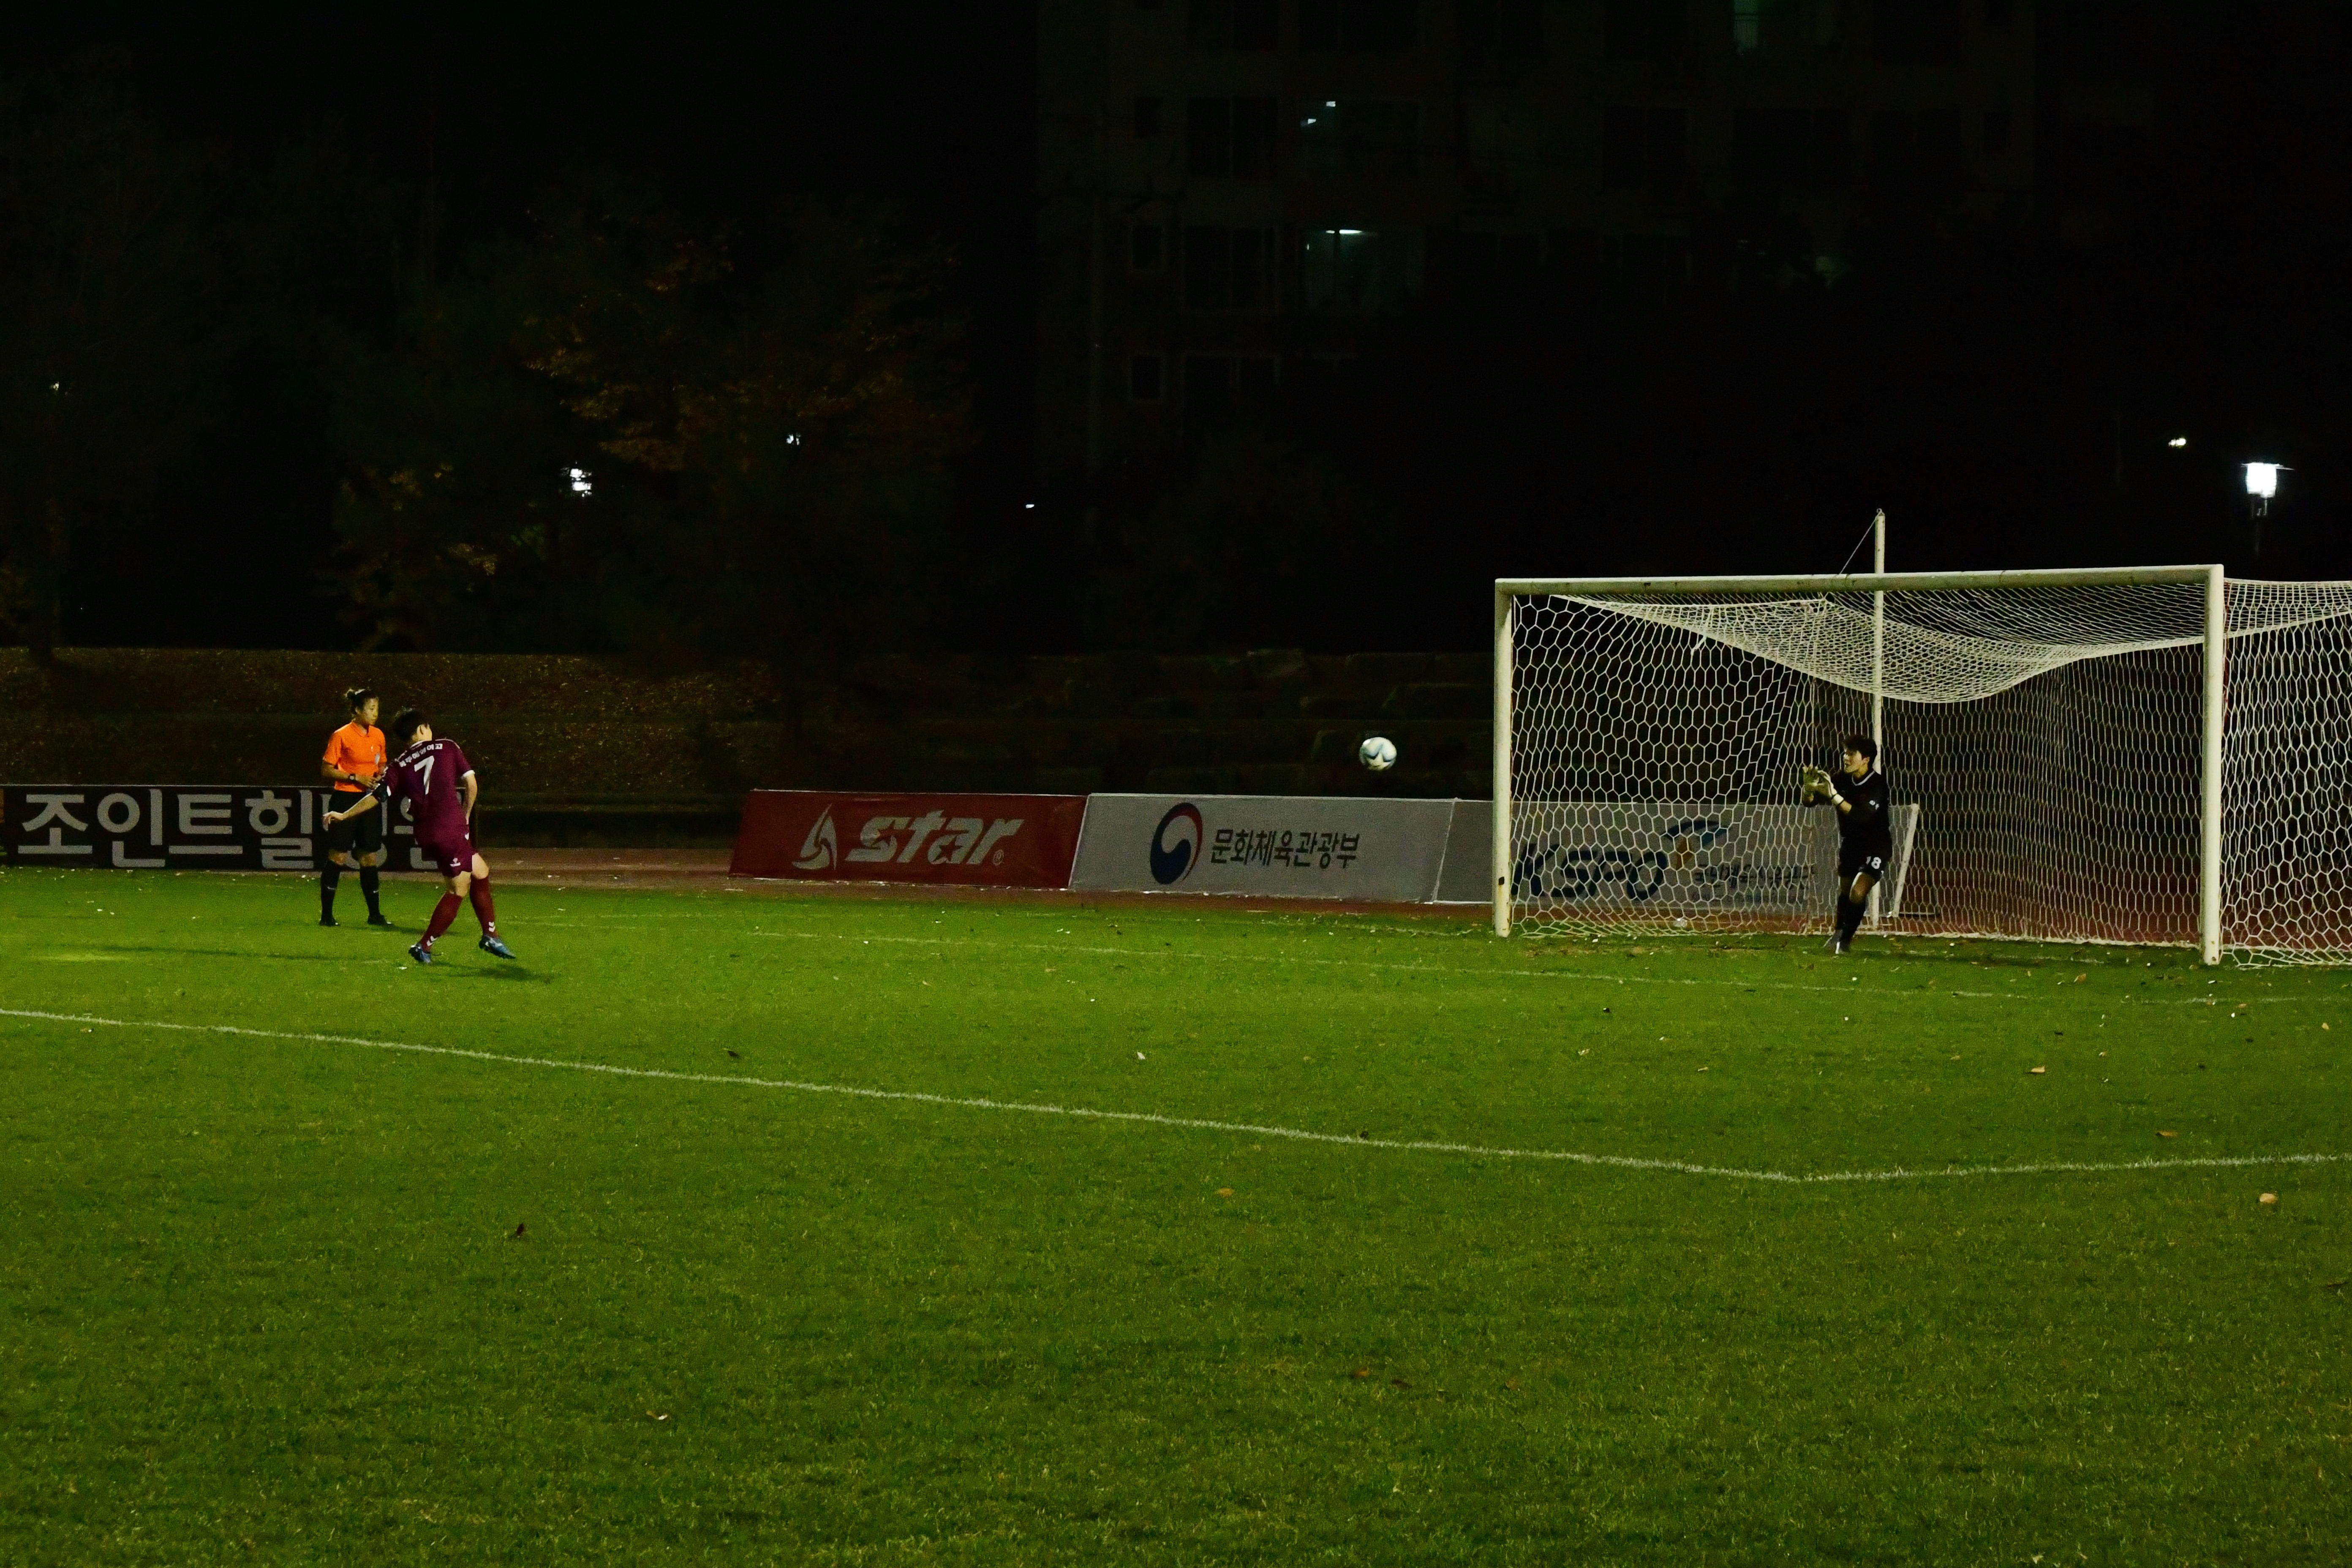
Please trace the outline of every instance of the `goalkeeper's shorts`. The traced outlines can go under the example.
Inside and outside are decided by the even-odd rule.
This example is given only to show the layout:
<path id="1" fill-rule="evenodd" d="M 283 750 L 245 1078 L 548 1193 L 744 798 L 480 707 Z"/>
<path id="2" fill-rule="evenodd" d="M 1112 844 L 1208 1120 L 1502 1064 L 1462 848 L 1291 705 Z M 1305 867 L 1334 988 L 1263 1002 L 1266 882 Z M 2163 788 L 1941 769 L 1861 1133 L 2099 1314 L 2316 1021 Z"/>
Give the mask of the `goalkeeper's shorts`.
<path id="1" fill-rule="evenodd" d="M 1888 861 L 1891 858 L 1891 846 L 1869 845 L 1841 845 L 1838 876 L 1841 885 L 1859 874 L 1867 873 L 1875 880 L 1883 879 Z"/>

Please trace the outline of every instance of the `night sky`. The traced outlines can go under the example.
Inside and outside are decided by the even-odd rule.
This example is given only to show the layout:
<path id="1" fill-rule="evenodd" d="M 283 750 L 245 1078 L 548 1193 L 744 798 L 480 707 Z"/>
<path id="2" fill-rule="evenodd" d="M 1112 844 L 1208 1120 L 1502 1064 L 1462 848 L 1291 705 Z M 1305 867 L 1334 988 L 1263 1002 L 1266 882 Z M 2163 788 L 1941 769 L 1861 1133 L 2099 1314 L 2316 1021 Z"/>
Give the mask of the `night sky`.
<path id="1" fill-rule="evenodd" d="M 756 6 L 14 6 L 0 28 L 0 610 L 17 639 L 37 644 L 646 649 L 669 657 L 798 656 L 854 637 L 1017 651 L 1093 646 L 1476 647 L 1498 573 L 1833 570 L 1877 505 L 1894 515 L 1898 568 L 2224 560 L 2244 575 L 2351 576 L 2352 400 L 2340 383 L 2351 258 L 2342 62 L 2281 46 L 2272 6 L 2200 12 L 2196 88 L 2160 134 L 2151 183 L 2114 245 L 2062 251 L 2033 232 L 1936 234 L 1884 213 L 1834 292 L 1790 289 L 1742 262 L 1759 242 L 1734 219 L 1700 239 L 1699 282 L 1669 299 L 1467 319 L 1432 305 L 1423 348 L 1370 401 L 1291 411 L 1268 459 L 1353 502 L 1222 545 L 1213 490 L 1087 499 L 1037 493 L 1031 474 L 1033 22 L 1024 5 L 861 3 Z M 821 346 L 788 386 L 694 426 L 685 404 L 616 413 L 632 374 L 735 394 L 760 358 L 841 318 L 861 300 L 905 352 L 852 372 L 895 387 L 802 440 L 801 411 L 829 404 Z M 578 308 L 609 276 L 651 277 L 667 257 L 700 279 L 662 321 Z M 2294 466 L 2257 550 L 2236 467 L 2254 456 Z M 574 451 L 599 465 L 598 514 L 564 514 L 558 477 Z M 549 370 L 559 327 L 601 353 L 594 374 Z M 631 467 L 609 455 L 650 429 L 661 452 Z M 961 584 L 915 611 L 904 595 L 941 579 Z M 1214 604 L 1231 614 L 1170 618 L 1167 605 Z"/>
<path id="2" fill-rule="evenodd" d="M 626 192 L 691 222 L 720 226 L 782 191 L 886 197 L 907 205 L 954 247 L 984 438 L 975 446 L 961 506 L 996 512 L 1026 500 L 1031 31 L 1025 6 L 887 0 L 740 7 L 571 3 L 480 6 L 86 5 L 7 7 L 1 71 L 11 163 L 92 122 L 135 143 L 132 158 L 163 164 L 151 225 L 176 226 L 140 265 L 175 275 L 174 297 L 128 310 L 135 328 L 172 342 L 142 367 L 113 358 L 121 339 L 89 356 L 84 383 L 108 374 L 151 383 L 95 444 L 99 483 L 78 524 L 63 632 L 66 642 L 339 646 L 362 631 L 338 612 L 331 511 L 349 454 L 338 450 L 333 426 L 342 363 L 356 347 L 395 343 L 419 294 L 555 210 Z M 21 384 L 45 367 L 23 294 L 0 342 Z M 19 185 L 7 193 L 37 219 L 17 231 L 17 266 L 37 272 L 51 259 L 31 236 L 47 209 Z M 12 479 L 42 466 L 22 425 L 5 439 Z M 40 506 L 33 486 L 11 486 L 11 523 Z M 110 150 L 67 174 L 103 176 Z M 496 643 L 491 627 L 457 640 Z"/>

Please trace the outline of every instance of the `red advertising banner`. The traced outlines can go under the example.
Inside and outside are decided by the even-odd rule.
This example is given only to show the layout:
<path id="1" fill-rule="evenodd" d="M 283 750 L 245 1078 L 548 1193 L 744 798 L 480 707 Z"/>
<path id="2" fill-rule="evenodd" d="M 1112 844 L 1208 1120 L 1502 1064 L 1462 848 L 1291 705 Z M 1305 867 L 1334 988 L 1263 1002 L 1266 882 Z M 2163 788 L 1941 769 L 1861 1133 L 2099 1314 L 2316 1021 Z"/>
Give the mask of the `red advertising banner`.
<path id="1" fill-rule="evenodd" d="M 733 876 L 814 880 L 891 881 L 989 886 L 1063 888 L 1068 886 L 1087 797 L 1076 795 L 840 794 L 811 791 L 752 791 L 747 796 L 730 868 Z"/>

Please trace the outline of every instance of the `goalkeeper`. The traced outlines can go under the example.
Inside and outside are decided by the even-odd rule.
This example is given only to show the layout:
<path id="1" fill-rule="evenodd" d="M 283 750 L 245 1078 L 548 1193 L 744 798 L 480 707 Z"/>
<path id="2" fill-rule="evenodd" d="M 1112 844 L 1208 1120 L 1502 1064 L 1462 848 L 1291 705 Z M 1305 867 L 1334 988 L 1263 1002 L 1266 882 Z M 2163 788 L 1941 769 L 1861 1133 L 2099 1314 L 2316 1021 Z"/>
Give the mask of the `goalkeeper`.
<path id="1" fill-rule="evenodd" d="M 1832 951 L 1840 955 L 1849 952 L 1874 889 L 1884 877 L 1892 851 L 1888 785 L 1876 766 L 1877 747 L 1869 736 L 1857 734 L 1845 737 L 1842 760 L 1843 780 L 1810 764 L 1801 771 L 1802 800 L 1807 806 L 1827 803 L 1837 811 L 1840 839 L 1838 871 L 1839 899 Z"/>

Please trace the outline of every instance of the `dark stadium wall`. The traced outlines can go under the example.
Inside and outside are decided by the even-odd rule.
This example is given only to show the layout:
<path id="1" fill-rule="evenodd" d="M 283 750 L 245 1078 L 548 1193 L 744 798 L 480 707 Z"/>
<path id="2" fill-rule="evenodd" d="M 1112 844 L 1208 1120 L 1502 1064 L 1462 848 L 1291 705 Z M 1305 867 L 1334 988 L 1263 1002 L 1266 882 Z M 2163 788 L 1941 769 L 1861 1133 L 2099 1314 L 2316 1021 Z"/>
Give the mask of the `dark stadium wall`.
<path id="1" fill-rule="evenodd" d="M 310 783 L 346 686 L 366 684 L 394 707 L 415 703 L 463 745 L 482 773 L 490 832 L 509 842 L 727 842 L 745 789 L 764 787 L 1087 793 L 1098 790 L 1482 797 L 1490 793 L 1490 677 L 1485 655 L 1454 653 L 1323 656 L 1286 649 L 1216 655 L 887 656 L 853 663 L 824 687 L 790 686 L 772 667 L 748 660 L 691 674 L 658 675 L 617 657 L 376 654 L 63 648 L 46 670 L 20 650 L 0 650 L 0 784 L 119 780 L 126 755 L 147 759 L 140 783 L 284 784 Z M 1400 765 L 1376 775 L 1356 764 L 1356 746 L 1370 732 L 1397 742 Z"/>

